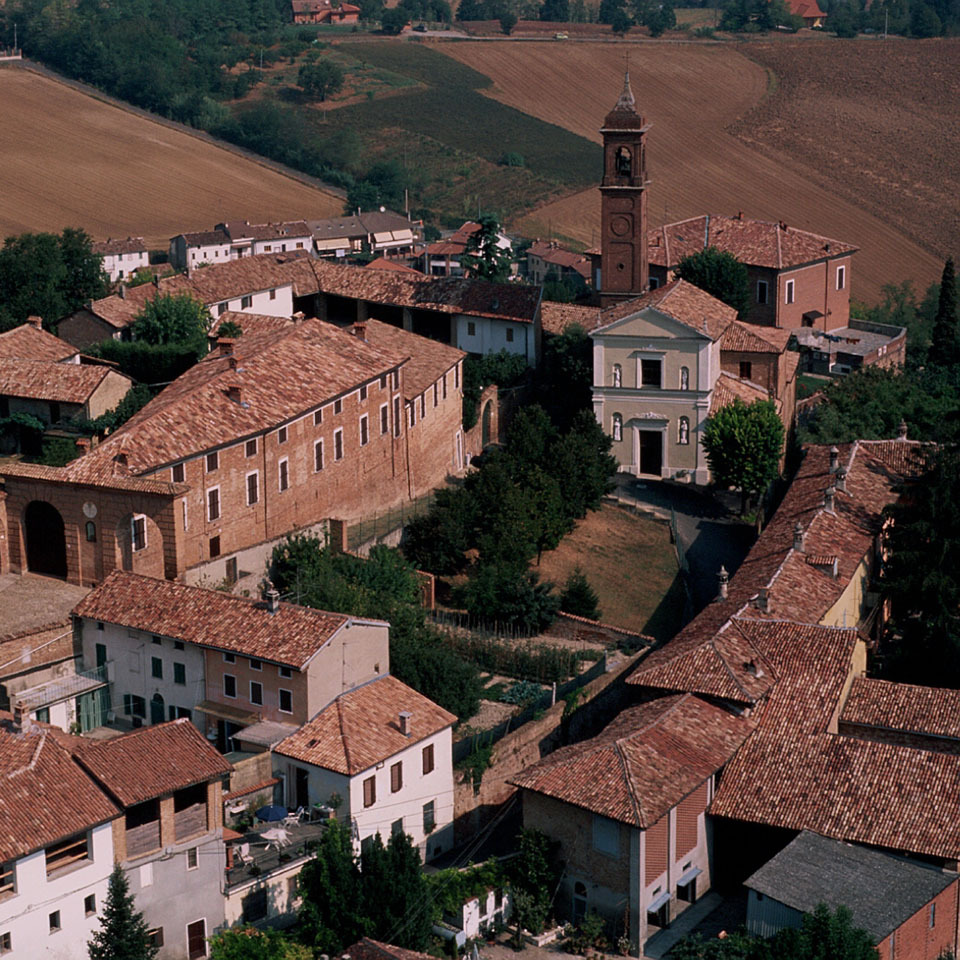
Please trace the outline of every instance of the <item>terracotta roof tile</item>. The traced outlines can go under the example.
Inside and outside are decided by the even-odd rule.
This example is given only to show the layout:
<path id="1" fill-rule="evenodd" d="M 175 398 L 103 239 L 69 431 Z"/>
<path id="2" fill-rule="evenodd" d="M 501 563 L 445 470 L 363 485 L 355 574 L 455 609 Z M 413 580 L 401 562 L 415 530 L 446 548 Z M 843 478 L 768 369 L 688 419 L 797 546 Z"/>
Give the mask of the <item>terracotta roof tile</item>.
<path id="1" fill-rule="evenodd" d="M 674 280 L 637 298 L 617 304 L 602 311 L 598 330 L 602 331 L 608 325 L 647 308 L 653 308 L 714 341 L 718 340 L 726 329 L 736 318 L 737 312 L 726 304 L 685 280 Z"/>
<path id="2" fill-rule="evenodd" d="M 38 400 L 79 404 L 84 404 L 110 374 L 127 382 L 128 386 L 132 383 L 130 379 L 106 366 L 54 362 L 47 360 L 34 360 L 0 357 L 0 395 Z"/>
<path id="3" fill-rule="evenodd" d="M 77 348 L 28 321 L 14 328 L 0 334 L 0 358 L 15 358 L 42 361 L 59 362 L 77 355 Z"/>
<path id="4" fill-rule="evenodd" d="M 261 241 L 270 240 L 282 240 L 288 238 L 302 238 L 311 236 L 311 231 L 305 220 L 272 223 L 252 224 L 247 221 L 230 221 L 219 225 L 231 240 L 250 239 Z"/>
<path id="5" fill-rule="evenodd" d="M 379 257 L 366 264 L 366 269 L 379 269 L 392 271 L 411 275 L 422 276 L 422 272 L 403 264 L 383 257 Z"/>
<path id="6" fill-rule="evenodd" d="M 338 697 L 295 733 L 273 747 L 274 753 L 350 776 L 360 773 L 456 722 L 456 717 L 391 675 L 386 675 Z M 405 710 L 411 713 L 412 736 L 408 737 L 400 732 L 398 714 Z"/>
<path id="7" fill-rule="evenodd" d="M 648 232 L 648 256 L 650 265 L 673 268 L 685 257 L 711 246 L 732 254 L 744 264 L 781 270 L 829 258 L 849 255 L 858 249 L 853 245 L 778 223 L 712 214 L 664 225 Z"/>
<path id="8" fill-rule="evenodd" d="M 165 723 L 151 725 L 115 738 L 98 741 L 84 740 L 72 751 L 78 762 L 110 792 L 122 806 L 128 807 L 197 784 L 220 778 L 231 771 L 232 766 L 200 733 L 190 720 L 180 719 Z"/>
<path id="9" fill-rule="evenodd" d="M 863 677 L 859 677 L 854 680 L 840 716 L 841 722 L 898 731 L 905 733 L 960 740 L 960 691 L 942 688 L 933 688 Z"/>
<path id="10" fill-rule="evenodd" d="M 273 615 L 260 602 L 226 593 L 116 570 L 74 608 L 74 615 L 117 624 L 148 633 L 160 635 L 300 669 L 352 618 L 345 615 L 321 611 L 283 602 Z"/>
<path id="11" fill-rule="evenodd" d="M 14 733 L 7 726 L 0 730 L 0 861 L 9 861 L 115 818 L 121 812 L 75 762 L 67 751 L 47 729 L 33 726 L 30 732 Z"/>
<path id="12" fill-rule="evenodd" d="M 397 355 L 410 357 L 404 367 L 404 393 L 407 400 L 418 396 L 430 387 L 467 356 L 465 352 L 457 348 L 373 319 L 365 321 L 365 338 L 367 342 Z M 449 389 L 453 389 L 453 381 L 450 377 Z"/>
<path id="13" fill-rule="evenodd" d="M 67 469 L 37 464 L 9 461 L 0 466 L 0 476 L 10 476 L 118 490 L 169 496 L 183 495 L 191 489 L 185 484 L 177 484 L 154 478 L 130 476 L 126 468 L 113 463 L 109 458 L 89 458 L 85 456 L 72 462 Z"/>
<path id="14" fill-rule="evenodd" d="M 727 327 L 720 340 L 721 350 L 735 352 L 773 353 L 777 354 L 784 353 L 791 336 L 791 331 L 782 328 L 755 326 L 736 320 Z"/>
<path id="15" fill-rule="evenodd" d="M 541 306 L 541 321 L 544 332 L 555 334 L 562 334 L 570 327 L 574 325 L 580 326 L 586 333 L 594 329 L 602 322 L 602 314 L 599 307 L 594 306 L 555 302 L 544 300 Z"/>
<path id="16" fill-rule="evenodd" d="M 715 383 L 711 398 L 709 412 L 711 416 L 724 407 L 739 399 L 745 403 L 750 404 L 758 400 L 764 401 L 771 399 L 767 390 L 757 384 L 739 378 L 722 370 Z"/>
<path id="17" fill-rule="evenodd" d="M 626 709 L 595 738 L 559 750 L 516 776 L 512 782 L 524 789 L 531 790 L 643 829 L 649 827 L 726 763 L 753 730 L 753 722 L 690 694 L 668 696 Z"/>
<path id="18" fill-rule="evenodd" d="M 365 938 L 348 948 L 344 953 L 354 960 L 431 960 L 430 955 Z"/>
<path id="19" fill-rule="evenodd" d="M 588 278 L 590 271 L 590 259 L 584 254 L 575 252 L 559 246 L 556 242 L 548 241 L 535 241 L 528 249 L 528 253 L 541 259 L 547 263 L 575 270 Z"/>
<path id="20" fill-rule="evenodd" d="M 125 253 L 144 253 L 149 250 L 143 237 L 128 237 L 124 239 L 108 239 L 104 241 L 94 241 L 91 246 L 92 252 L 102 256 Z"/>

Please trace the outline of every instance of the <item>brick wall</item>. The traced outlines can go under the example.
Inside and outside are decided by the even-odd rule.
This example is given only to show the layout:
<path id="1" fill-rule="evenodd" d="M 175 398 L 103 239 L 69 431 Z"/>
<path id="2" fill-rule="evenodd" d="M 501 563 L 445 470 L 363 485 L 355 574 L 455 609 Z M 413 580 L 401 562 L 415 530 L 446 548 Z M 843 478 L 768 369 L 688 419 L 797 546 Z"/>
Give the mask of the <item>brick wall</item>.
<path id="1" fill-rule="evenodd" d="M 117 330 L 85 309 L 81 309 L 60 322 L 57 327 L 57 335 L 80 349 L 112 337 L 116 334 Z"/>
<path id="2" fill-rule="evenodd" d="M 409 404 L 407 408 L 406 453 L 410 466 L 410 497 L 416 498 L 430 491 L 449 475 L 457 473 L 462 469 L 464 462 L 462 426 L 462 383 L 460 373 L 455 376 L 452 368 L 413 400 L 415 426 L 410 427 Z"/>
<path id="3" fill-rule="evenodd" d="M 496 384 L 491 384 L 483 390 L 478 407 L 478 421 L 470 430 L 464 432 L 465 456 L 473 457 L 479 455 L 483 449 L 483 410 L 490 404 L 489 432 L 488 442 L 493 443 L 499 442 L 499 392 Z"/>
<path id="4" fill-rule="evenodd" d="M 932 901 L 916 913 L 889 936 L 876 946 L 881 960 L 937 960 L 947 949 L 956 952 L 957 946 L 958 912 L 958 891 L 960 880 L 956 880 Z M 934 906 L 934 925 L 931 927 L 931 905 Z"/>

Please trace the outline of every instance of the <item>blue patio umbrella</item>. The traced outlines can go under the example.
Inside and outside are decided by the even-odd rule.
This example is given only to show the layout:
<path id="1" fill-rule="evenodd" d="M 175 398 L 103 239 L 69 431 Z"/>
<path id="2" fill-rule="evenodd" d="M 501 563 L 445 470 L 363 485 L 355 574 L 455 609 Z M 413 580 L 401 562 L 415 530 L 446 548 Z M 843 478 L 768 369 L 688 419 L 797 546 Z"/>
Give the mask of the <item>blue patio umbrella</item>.
<path id="1" fill-rule="evenodd" d="M 256 812 L 256 816 L 259 820 L 268 822 L 281 820 L 287 815 L 287 811 L 284 806 L 273 804 L 259 808 Z"/>

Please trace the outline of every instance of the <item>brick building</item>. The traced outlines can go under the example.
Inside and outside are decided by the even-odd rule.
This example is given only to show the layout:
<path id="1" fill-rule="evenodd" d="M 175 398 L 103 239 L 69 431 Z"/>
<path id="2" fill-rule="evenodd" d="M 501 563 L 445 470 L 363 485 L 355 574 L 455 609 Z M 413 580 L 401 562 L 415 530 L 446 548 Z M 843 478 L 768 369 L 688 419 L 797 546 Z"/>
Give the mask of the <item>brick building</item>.
<path id="1" fill-rule="evenodd" d="M 293 22 L 299 24 L 323 24 L 358 23 L 360 7 L 344 1 L 335 4 L 330 0 L 291 0 L 291 10 Z"/>
<path id="2" fill-rule="evenodd" d="M 555 241 L 545 241 L 537 240 L 527 249 L 527 277 L 535 283 L 543 283 L 551 276 L 560 280 L 569 279 L 578 284 L 588 284 L 591 279 L 591 261 L 586 255 L 574 252 L 563 247 Z"/>
<path id="3" fill-rule="evenodd" d="M 83 584 L 97 583 L 116 567 L 158 577 L 235 579 L 245 571 L 259 572 L 274 542 L 292 531 L 321 528 L 331 516 L 348 521 L 382 511 L 436 485 L 457 468 L 457 435 L 450 410 L 462 401 L 462 371 L 448 350 L 435 368 L 424 361 L 415 377 L 419 393 L 409 394 L 405 381 L 407 359 L 420 350 L 421 339 L 398 330 L 394 336 L 408 339 L 409 346 L 398 353 L 316 320 L 256 333 L 226 343 L 179 378 L 98 447 L 63 468 L 16 463 L 5 465 L 0 570 L 46 572 Z M 407 396 L 421 398 L 427 416 L 415 416 L 421 437 L 409 436 L 403 407 Z M 447 376 L 447 400 L 441 412 L 423 392 Z M 417 450 L 431 450 L 429 462 L 417 460 Z"/>

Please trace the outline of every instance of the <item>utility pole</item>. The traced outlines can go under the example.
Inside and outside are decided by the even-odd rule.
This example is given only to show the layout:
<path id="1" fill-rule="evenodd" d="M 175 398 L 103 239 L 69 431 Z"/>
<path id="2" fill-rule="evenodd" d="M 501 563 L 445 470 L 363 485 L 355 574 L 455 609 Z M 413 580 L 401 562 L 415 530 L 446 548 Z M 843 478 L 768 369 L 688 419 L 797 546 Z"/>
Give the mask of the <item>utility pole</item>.
<path id="1" fill-rule="evenodd" d="M 885 42 L 887 40 L 888 24 L 888 10 L 885 9 L 885 17 L 884 36 L 883 38 Z"/>

